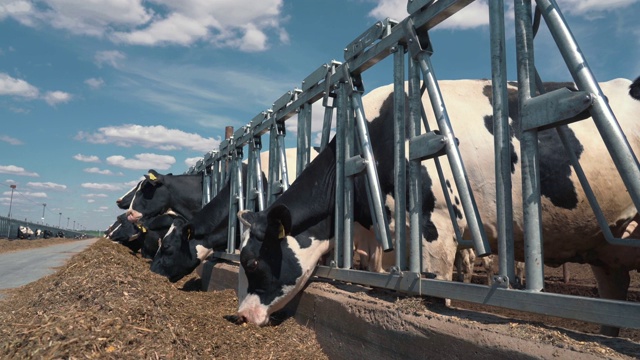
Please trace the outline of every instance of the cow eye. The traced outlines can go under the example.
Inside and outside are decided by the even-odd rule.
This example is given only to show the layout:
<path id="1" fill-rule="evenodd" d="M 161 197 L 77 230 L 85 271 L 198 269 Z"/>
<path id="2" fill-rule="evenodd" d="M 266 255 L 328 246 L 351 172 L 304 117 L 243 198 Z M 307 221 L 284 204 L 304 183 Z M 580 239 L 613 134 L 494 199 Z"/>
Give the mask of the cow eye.
<path id="1" fill-rule="evenodd" d="M 252 272 L 256 270 L 258 266 L 258 260 L 256 259 L 252 259 L 248 261 L 247 261 L 245 265 L 245 270 L 248 272 Z"/>

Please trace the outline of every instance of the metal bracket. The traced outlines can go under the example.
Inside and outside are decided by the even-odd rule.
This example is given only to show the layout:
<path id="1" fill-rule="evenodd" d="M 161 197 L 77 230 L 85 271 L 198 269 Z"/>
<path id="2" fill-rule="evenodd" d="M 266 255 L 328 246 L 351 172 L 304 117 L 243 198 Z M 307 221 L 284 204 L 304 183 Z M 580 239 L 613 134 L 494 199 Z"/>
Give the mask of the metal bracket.
<path id="1" fill-rule="evenodd" d="M 433 50 L 431 42 L 427 31 L 422 31 L 418 34 L 414 26 L 413 20 L 409 17 L 404 23 L 405 27 L 405 31 L 407 35 L 407 45 L 408 51 L 410 55 L 413 59 L 418 59 L 418 57 L 424 50 L 430 57 L 433 53 Z"/>
<path id="2" fill-rule="evenodd" d="M 350 177 L 359 174 L 365 170 L 367 161 L 359 155 L 358 155 L 345 160 L 345 176 Z"/>
<path id="3" fill-rule="evenodd" d="M 532 98 L 526 101 L 522 107 L 521 120 L 523 131 L 535 129 L 541 130 L 569 123 L 580 119 L 575 117 L 592 105 L 594 99 L 591 93 L 584 91 L 573 91 L 567 88 L 561 88 Z"/>
<path id="4" fill-rule="evenodd" d="M 345 60 L 349 61 L 365 51 L 365 49 L 376 41 L 383 38 L 389 34 L 392 27 L 398 24 L 398 21 L 387 18 L 377 22 L 345 47 L 344 54 Z"/>
<path id="5" fill-rule="evenodd" d="M 409 160 L 424 160 L 440 156 L 446 154 L 446 136 L 438 134 L 432 131 L 412 138 L 409 141 Z"/>

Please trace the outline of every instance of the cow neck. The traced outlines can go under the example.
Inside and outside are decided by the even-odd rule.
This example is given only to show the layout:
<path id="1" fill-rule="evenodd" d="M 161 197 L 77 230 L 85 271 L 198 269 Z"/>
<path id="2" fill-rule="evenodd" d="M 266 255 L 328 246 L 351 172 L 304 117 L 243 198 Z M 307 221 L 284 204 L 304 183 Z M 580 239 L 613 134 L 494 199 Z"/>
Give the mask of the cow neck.
<path id="1" fill-rule="evenodd" d="M 272 205 L 284 204 L 290 209 L 292 220 L 292 228 L 290 233 L 293 237 L 329 217 L 333 217 L 335 210 L 335 190 L 336 176 L 335 137 L 329 144 L 305 169 L 301 174 L 291 185 Z"/>
<path id="2" fill-rule="evenodd" d="M 177 175 L 173 176 L 167 175 L 164 177 L 165 181 L 164 186 L 167 186 L 171 194 L 170 202 L 167 207 L 173 209 L 175 212 L 188 219 L 192 218 L 195 213 L 201 208 L 203 192 L 202 185 L 202 175 Z"/>

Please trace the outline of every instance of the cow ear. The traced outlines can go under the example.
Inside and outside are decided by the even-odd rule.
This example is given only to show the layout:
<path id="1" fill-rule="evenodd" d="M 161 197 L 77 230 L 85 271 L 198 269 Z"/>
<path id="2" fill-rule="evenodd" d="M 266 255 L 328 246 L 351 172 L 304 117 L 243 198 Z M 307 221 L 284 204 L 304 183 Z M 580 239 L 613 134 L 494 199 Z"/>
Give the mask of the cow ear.
<path id="1" fill-rule="evenodd" d="M 147 172 L 149 173 L 145 175 L 145 177 L 151 184 L 156 185 L 159 183 L 162 183 L 162 175 L 156 172 L 155 170 L 151 169 Z"/>
<path id="2" fill-rule="evenodd" d="M 254 212 L 247 210 L 242 210 L 237 213 L 238 218 L 243 225 L 247 227 L 251 227 L 255 222 L 257 218 L 257 214 Z"/>
<path id="3" fill-rule="evenodd" d="M 292 224 L 291 215 L 289 210 L 287 206 L 283 205 L 277 205 L 270 209 L 267 215 L 269 226 L 278 226 L 278 239 L 281 239 L 290 234 Z"/>

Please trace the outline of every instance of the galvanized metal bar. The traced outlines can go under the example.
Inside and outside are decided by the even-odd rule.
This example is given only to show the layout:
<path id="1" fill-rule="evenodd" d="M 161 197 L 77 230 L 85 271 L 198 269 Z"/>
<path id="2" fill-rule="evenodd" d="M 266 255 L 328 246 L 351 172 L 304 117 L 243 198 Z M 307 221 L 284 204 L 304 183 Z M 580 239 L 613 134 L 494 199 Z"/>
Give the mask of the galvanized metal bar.
<path id="1" fill-rule="evenodd" d="M 344 193 L 345 181 L 345 154 L 346 130 L 348 111 L 347 92 L 345 84 L 338 84 L 337 97 L 336 142 L 336 176 L 335 199 L 335 219 L 334 226 L 335 228 L 334 259 L 336 266 L 341 267 L 343 263 L 344 245 L 345 213 Z"/>
<path id="2" fill-rule="evenodd" d="M 239 182 L 241 179 L 236 169 L 239 163 L 235 161 L 236 155 L 232 152 L 229 164 L 229 171 L 230 175 L 229 184 L 230 188 L 229 203 L 228 232 L 227 237 L 227 247 L 226 249 L 227 253 L 233 253 L 235 248 L 235 235 L 238 224 L 237 217 L 237 213 L 239 210 L 240 197 L 238 196 L 240 191 Z M 241 169 L 241 163 L 240 165 L 240 171 Z"/>
<path id="3" fill-rule="evenodd" d="M 262 142 L 260 136 L 254 136 L 252 142 L 250 143 L 252 147 L 252 151 L 254 152 L 254 173 L 258 175 L 256 175 L 256 191 L 257 199 L 258 211 L 262 211 L 266 208 L 264 188 L 265 184 L 263 183 L 262 168 L 260 153 L 262 148 Z"/>
<path id="4" fill-rule="evenodd" d="M 282 191 L 284 192 L 289 188 L 290 184 L 288 177 L 288 171 L 286 154 L 285 141 L 286 132 L 284 122 L 276 122 L 277 134 L 277 146 L 279 157 L 279 161 L 282 183 Z"/>
<path id="5" fill-rule="evenodd" d="M 422 223 L 422 191 L 420 177 L 421 172 L 420 170 L 421 164 L 420 160 L 411 160 L 409 164 L 409 210 L 410 222 L 409 271 L 419 275 L 423 268 L 421 261 Z M 421 111 L 422 107 L 420 85 L 420 68 L 416 61 L 412 58 L 408 56 L 408 77 L 409 87 L 408 91 L 409 101 L 409 111 L 407 124 L 410 136 L 414 137 L 419 135 L 421 131 Z"/>
<path id="6" fill-rule="evenodd" d="M 280 180 L 279 163 L 279 157 L 277 147 L 277 132 L 275 123 L 273 123 L 269 134 L 270 138 L 269 145 L 269 159 L 268 170 L 269 168 L 268 181 L 269 183 L 267 195 L 267 206 L 271 205 L 275 200 L 279 191 L 274 190 L 277 186 L 281 192 Z"/>
<path id="7" fill-rule="evenodd" d="M 307 103 L 302 106 L 298 115 L 297 143 L 296 172 L 296 178 L 303 171 L 310 162 L 311 132 L 312 109 L 312 105 Z"/>
<path id="8" fill-rule="evenodd" d="M 421 278 L 418 273 L 386 274 L 332 268 L 324 266 L 318 266 L 313 275 L 336 280 L 409 293 L 442 298 L 447 298 L 535 313 L 620 327 L 640 329 L 640 304 L 632 302 L 574 296 L 540 292 L 531 292 L 512 289 Z"/>
<path id="9" fill-rule="evenodd" d="M 349 103 L 346 88 L 345 90 L 345 99 L 344 106 L 346 107 L 345 128 L 345 171 L 344 194 L 344 223 L 343 252 L 342 256 L 343 264 L 343 268 L 349 269 L 353 267 L 354 231 L 354 205 L 355 203 L 354 179 L 355 172 L 353 175 L 349 174 L 349 165 L 355 162 L 362 162 L 364 166 L 364 161 L 359 155 L 355 156 L 355 127 L 353 110 Z"/>
<path id="10" fill-rule="evenodd" d="M 406 211 L 407 207 L 406 200 L 407 184 L 406 177 L 407 173 L 406 164 L 405 144 L 406 138 L 405 134 L 406 126 L 405 121 L 407 116 L 406 112 L 405 73 L 405 47 L 399 43 L 395 49 L 393 60 L 394 94 L 394 170 L 395 226 L 395 264 L 398 270 L 405 271 L 407 264 L 407 246 L 406 242 L 407 238 L 406 229 L 407 216 Z"/>
<path id="11" fill-rule="evenodd" d="M 204 171 L 202 173 L 202 187 L 203 193 L 202 202 L 202 206 L 206 205 L 211 199 L 211 191 L 210 193 L 211 185 L 211 181 L 212 175 L 209 168 L 205 167 Z"/>
<path id="12" fill-rule="evenodd" d="M 543 249 L 542 245 L 541 216 L 541 197 L 539 171 L 538 134 L 537 128 L 522 132 L 520 145 L 521 149 L 522 185 L 523 215 L 525 260 L 526 288 L 530 291 L 540 291 L 544 289 Z M 514 0 L 517 63 L 519 103 L 520 111 L 523 106 L 535 93 L 535 76 L 531 14 L 531 0 Z"/>
<path id="13" fill-rule="evenodd" d="M 496 201 L 497 233 L 499 275 L 508 278 L 510 284 L 515 285 L 513 221 L 512 184 L 511 175 L 511 152 L 508 105 L 506 56 L 505 49 L 505 43 L 504 0 L 496 0 L 489 3 L 490 39 L 492 77 L 493 119 L 494 150 L 495 156 Z"/>
<path id="14" fill-rule="evenodd" d="M 594 122 L 600 133 L 607 148 L 636 208 L 640 210 L 640 169 L 637 158 L 631 149 L 627 139 L 610 107 L 583 54 L 561 13 L 555 0 L 536 0 L 551 34 L 557 44 L 567 66 L 579 90 L 587 91 L 593 95 L 593 103 L 590 110 Z"/>
<path id="15" fill-rule="evenodd" d="M 424 81 L 439 128 L 441 134 L 447 138 L 446 146 L 447 150 L 447 156 L 460 199 L 466 218 L 469 231 L 473 239 L 476 253 L 480 256 L 484 256 L 490 253 L 490 249 L 473 194 L 467 179 L 463 163 L 447 111 L 434 73 L 429 54 L 423 51 L 417 54 L 417 59 L 421 69 Z"/>
<path id="16" fill-rule="evenodd" d="M 256 168 L 256 156 L 259 157 L 259 151 L 256 151 L 254 142 L 249 142 L 249 149 L 247 161 L 246 189 L 245 204 L 246 209 L 253 211 L 255 211 L 258 202 L 257 189 L 257 179 L 260 178 L 260 172 L 259 168 Z"/>
<path id="17" fill-rule="evenodd" d="M 367 183 L 370 188 L 371 204 L 374 210 L 372 216 L 375 220 L 378 236 L 384 251 L 393 250 L 386 212 L 384 212 L 384 199 L 383 201 L 375 160 L 373 156 L 367 123 L 363 109 L 362 95 L 359 91 L 355 91 L 350 94 L 351 101 L 351 105 L 355 114 L 356 127 L 363 157 L 367 162 Z"/>

